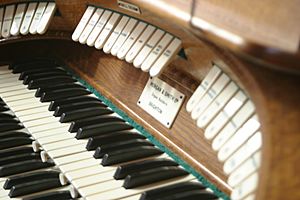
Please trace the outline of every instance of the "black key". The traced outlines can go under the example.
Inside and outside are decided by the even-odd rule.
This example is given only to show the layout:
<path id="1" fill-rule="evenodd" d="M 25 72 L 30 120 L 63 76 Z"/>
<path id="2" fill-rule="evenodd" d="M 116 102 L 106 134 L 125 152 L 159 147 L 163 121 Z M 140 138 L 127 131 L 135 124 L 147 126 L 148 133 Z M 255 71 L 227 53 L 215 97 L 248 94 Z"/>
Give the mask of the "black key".
<path id="1" fill-rule="evenodd" d="M 5 165 L 0 167 L 0 177 L 8 176 L 11 175 L 21 173 L 38 169 L 40 169 L 54 166 L 54 163 L 50 162 L 43 162 L 39 159 L 34 159 L 36 160 L 29 160 L 21 162 L 13 163 L 14 164 Z"/>
<path id="2" fill-rule="evenodd" d="M 102 145 L 109 144 L 114 142 L 118 142 L 123 141 L 135 139 L 147 139 L 142 135 L 140 134 L 135 132 L 125 131 L 122 131 L 118 132 L 110 133 L 95 137 L 91 138 L 89 138 L 86 148 L 88 150 L 94 150 L 98 147 Z"/>
<path id="3" fill-rule="evenodd" d="M 21 148 L 17 148 L 5 150 L 0 150 L 0 158 L 3 158 L 16 155 L 19 154 L 32 153 L 34 152 L 32 148 L 33 147 L 19 147 Z"/>
<path id="4" fill-rule="evenodd" d="M 158 149 L 154 147 L 146 146 L 139 147 L 141 146 L 137 147 L 135 147 L 123 149 L 119 151 L 117 151 L 110 153 L 104 155 L 101 163 L 103 166 L 107 166 L 124 162 L 126 162 L 138 159 L 162 154 L 163 152 Z"/>
<path id="5" fill-rule="evenodd" d="M 102 102 L 98 101 L 94 100 L 96 101 L 79 102 L 77 103 L 72 103 L 58 106 L 55 111 L 53 115 L 53 116 L 57 117 L 62 115 L 64 112 L 68 112 L 74 110 L 86 108 L 93 107 L 98 107 L 96 106 L 103 107 L 107 107 Z M 100 116 L 103 117 L 105 116 Z"/>
<path id="6" fill-rule="evenodd" d="M 218 198 L 217 196 L 210 192 L 205 190 L 195 190 L 193 191 L 188 191 L 180 193 L 172 194 L 163 198 L 158 198 L 161 200 L 189 200 L 193 199 L 202 200 L 217 200 Z"/>
<path id="7" fill-rule="evenodd" d="M 65 75 L 66 76 L 60 76 L 47 78 L 43 78 L 30 81 L 30 83 L 28 85 L 28 89 L 36 89 L 40 87 L 44 87 L 50 84 L 54 84 L 63 83 L 69 83 L 76 82 L 76 80 L 69 76 Z"/>
<path id="8" fill-rule="evenodd" d="M 76 83 L 60 83 L 62 84 L 50 85 L 46 86 L 42 88 L 38 88 L 35 94 L 35 97 L 41 97 L 44 92 L 48 92 L 50 91 L 62 89 L 65 89 L 70 88 L 68 89 L 75 88 L 80 88 L 84 89 L 85 87 Z"/>
<path id="9" fill-rule="evenodd" d="M 59 178 L 59 176 L 60 172 L 58 171 L 51 170 L 47 171 L 43 170 L 44 171 L 40 171 L 26 174 L 17 175 L 12 177 L 7 178 L 3 186 L 4 189 L 11 189 L 11 187 L 21 184 L 34 181 L 42 180 L 44 179 Z"/>
<path id="10" fill-rule="evenodd" d="M 156 158 L 158 159 L 153 159 L 145 160 L 128 164 L 119 166 L 116 171 L 114 175 L 114 178 L 117 180 L 124 179 L 127 175 L 141 171 L 155 168 L 159 167 L 168 166 L 178 166 L 178 165 L 175 161 L 168 159 L 160 158 Z"/>
<path id="11" fill-rule="evenodd" d="M 15 118 L 15 115 L 12 113 L 0 113 L 0 118 L 10 119 L 11 118 Z"/>
<path id="12" fill-rule="evenodd" d="M 153 144 L 146 140 L 138 139 L 133 139 L 135 140 L 130 140 L 118 142 L 114 142 L 109 144 L 102 145 L 98 147 L 97 148 L 94 154 L 94 158 L 98 158 L 97 159 L 101 158 L 106 154 L 112 152 L 117 151 L 120 149 L 129 148 L 135 146 L 133 147 L 142 146 L 154 146 Z"/>
<path id="13" fill-rule="evenodd" d="M 0 140 L 3 139 L 14 137 L 30 137 L 30 135 L 28 133 L 24 132 L 13 131 L 10 131 L 6 132 L 0 132 Z"/>
<path id="14" fill-rule="evenodd" d="M 47 102 L 60 99 L 64 99 L 68 97 L 80 96 L 85 95 L 92 94 L 88 90 L 80 88 L 68 88 L 66 89 L 62 89 L 46 92 L 43 93 L 40 100 L 42 102 Z"/>
<path id="15" fill-rule="evenodd" d="M 4 123 L 8 123 L 12 122 L 16 123 L 20 123 L 20 121 L 18 119 L 14 118 L 7 118 L 3 117 L 5 118 L 0 118 L 0 122 L 1 124 Z"/>
<path id="16" fill-rule="evenodd" d="M 40 154 L 38 153 L 20 153 L 22 154 L 17 154 L 7 157 L 1 157 L 0 160 L 0 166 L 5 165 L 12 164 L 18 162 L 26 161 L 29 160 L 38 159 L 40 158 Z"/>
<path id="17" fill-rule="evenodd" d="M 96 136 L 107 133 L 125 130 L 129 130 L 133 128 L 132 126 L 124 122 L 105 122 L 105 123 L 93 125 L 86 126 L 78 129 L 78 131 L 75 137 L 78 139 L 88 138 L 91 137 Z"/>
<path id="18" fill-rule="evenodd" d="M 29 64 L 19 65 L 15 67 L 14 68 L 12 71 L 13 74 L 22 73 L 20 72 L 26 71 L 31 69 L 42 68 L 52 68 L 57 67 L 56 65 L 49 63 L 44 63 L 40 62 L 42 63 L 33 63 Z"/>
<path id="19" fill-rule="evenodd" d="M 72 199 L 71 195 L 69 191 L 58 191 L 54 192 L 50 192 L 45 194 L 41 194 L 23 198 L 23 200 L 72 200 Z"/>
<path id="20" fill-rule="evenodd" d="M 0 132 L 15 130 L 18 130 L 24 128 L 24 127 L 23 125 L 19 123 L 20 124 L 12 123 L 5 123 L 1 124 L 0 128 Z"/>
<path id="21" fill-rule="evenodd" d="M 23 79 L 23 84 L 25 85 L 29 84 L 30 81 L 43 78 L 50 77 L 54 77 L 62 75 L 63 77 L 63 75 L 67 75 L 67 72 L 63 71 L 58 71 L 52 70 L 54 71 L 47 72 L 43 72 L 32 74 L 25 76 L 24 81 Z"/>
<path id="22" fill-rule="evenodd" d="M 9 193 L 9 197 L 14 197 L 26 195 L 37 192 L 43 191 L 45 190 L 57 188 L 62 186 L 59 180 L 59 178 L 50 178 L 52 179 L 47 179 L 35 181 L 30 182 L 18 185 L 12 187 Z"/>
<path id="23" fill-rule="evenodd" d="M 182 183 L 174 184 L 172 185 L 163 187 L 147 191 L 141 194 L 140 200 L 157 200 L 155 199 L 166 197 L 164 196 L 169 196 L 175 193 L 180 193 L 188 191 L 197 190 L 201 190 L 205 189 L 205 186 L 198 182 L 186 182 Z"/>
<path id="24" fill-rule="evenodd" d="M 87 101 L 92 101 L 97 100 L 101 102 L 101 101 L 96 98 L 92 96 L 81 96 L 77 97 L 72 97 L 61 100 L 56 100 L 51 102 L 48 109 L 50 111 L 56 111 L 54 110 L 58 107 L 57 106 L 61 105 L 65 105 L 67 104 L 80 102 Z"/>
<path id="25" fill-rule="evenodd" d="M 19 77 L 19 80 L 24 80 L 24 79 L 26 76 L 40 73 L 47 72 L 57 72 L 61 71 L 65 72 L 65 70 L 61 68 L 57 67 L 53 67 L 55 68 L 42 68 L 32 69 L 26 70 L 21 73 Z"/>
<path id="26" fill-rule="evenodd" d="M 68 122 L 80 119 L 87 117 L 95 116 L 100 115 L 105 115 L 114 113 L 110 110 L 106 108 L 102 108 L 96 107 L 97 108 L 91 107 L 90 108 L 86 108 L 73 111 L 70 111 L 62 114 L 60 119 L 59 121 L 63 123 L 66 122 Z"/>
<path id="27" fill-rule="evenodd" d="M 8 106 L 0 106 L 0 112 L 4 112 L 10 110 Z"/>
<path id="28" fill-rule="evenodd" d="M 11 138 L 0 139 L 0 150 L 10 148 L 19 146 L 24 145 L 31 144 L 33 140 L 31 138 L 27 137 L 9 137 Z"/>
<path id="29" fill-rule="evenodd" d="M 153 169 L 146 170 L 131 174 L 127 176 L 126 177 L 124 181 L 123 187 L 127 189 L 135 188 L 141 186 L 147 185 L 153 183 L 169 179 L 174 178 L 181 176 L 188 175 L 188 172 L 178 167 L 171 166 L 169 167 L 161 167 Z"/>

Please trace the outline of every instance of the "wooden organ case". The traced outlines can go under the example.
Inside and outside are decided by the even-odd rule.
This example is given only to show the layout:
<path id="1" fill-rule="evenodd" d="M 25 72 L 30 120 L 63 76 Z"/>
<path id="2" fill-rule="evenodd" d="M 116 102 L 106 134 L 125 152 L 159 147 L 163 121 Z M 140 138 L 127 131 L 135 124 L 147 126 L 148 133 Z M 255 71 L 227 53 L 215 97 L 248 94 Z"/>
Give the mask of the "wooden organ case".
<path id="1" fill-rule="evenodd" d="M 238 85 L 254 103 L 257 116 L 261 125 L 260 130 L 262 134 L 261 165 L 257 170 L 258 176 L 258 186 L 251 192 L 258 200 L 300 199 L 299 187 L 300 183 L 298 167 L 300 156 L 299 146 L 300 142 L 300 87 L 299 64 L 300 60 L 299 45 L 299 15 L 295 14 L 300 8 L 299 0 L 286 2 L 284 6 L 277 1 L 273 5 L 269 5 L 270 1 L 263 3 L 231 1 L 235 6 L 223 1 L 178 0 L 174 1 L 166 0 L 159 0 L 155 1 L 143 0 L 110 1 L 106 0 L 55 0 L 56 11 L 45 34 L 19 35 L 0 38 L 0 60 L 3 65 L 18 60 L 39 57 L 46 57 L 55 58 L 68 67 L 106 98 L 148 132 L 157 140 L 185 162 L 194 170 L 229 197 L 234 189 L 227 182 L 228 176 L 223 170 L 223 162 L 218 161 L 218 153 L 212 149 L 212 140 L 207 140 L 204 135 L 205 129 L 199 128 L 185 108 L 188 101 L 212 67 L 216 65 Z M 158 77 L 184 94 L 185 99 L 171 128 L 167 128 L 157 121 L 138 106 L 137 102 L 149 78 L 149 73 L 143 72 L 129 63 L 95 48 L 72 41 L 72 34 L 88 6 L 105 9 L 140 20 L 159 28 L 173 35 L 181 40 L 182 46 L 180 51 Z M 33 2 L 25 0 L 2 0 L 0 6 Z M 250 23 L 247 31 L 241 28 Z M 284 30 L 279 31 L 278 25 L 282 25 Z M 270 38 L 264 35 L 269 30 Z M 221 17 L 226 14 L 230 16 L 227 18 Z M 255 24 L 255 20 L 262 23 Z M 270 16 L 273 11 L 274 16 Z"/>

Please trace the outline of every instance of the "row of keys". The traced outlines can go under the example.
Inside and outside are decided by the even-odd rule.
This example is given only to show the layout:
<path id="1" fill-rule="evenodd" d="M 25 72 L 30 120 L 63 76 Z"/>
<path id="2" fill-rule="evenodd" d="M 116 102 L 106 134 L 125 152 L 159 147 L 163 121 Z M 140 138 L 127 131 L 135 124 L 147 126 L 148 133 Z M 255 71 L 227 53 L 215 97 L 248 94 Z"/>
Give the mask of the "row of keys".
<path id="1" fill-rule="evenodd" d="M 260 151 L 262 143 L 261 138 L 261 134 L 259 130 L 260 126 L 257 115 L 255 113 L 255 108 L 252 102 L 238 85 L 225 73 L 221 70 L 218 66 L 214 65 L 186 104 L 186 109 L 191 115 L 192 119 L 196 120 L 197 126 L 203 129 L 205 138 L 212 141 L 212 149 L 218 152 L 218 159 L 224 163 L 223 168 L 224 172 L 229 175 L 228 182 L 229 186 L 233 187 L 232 199 L 237 200 L 243 199 L 256 189 L 257 182 L 250 182 L 255 185 L 251 187 L 244 187 L 249 185 L 248 180 L 250 175 L 256 174 L 260 164 Z"/>
<path id="2" fill-rule="evenodd" d="M 169 193 L 173 195 L 173 199 L 183 200 L 189 198 L 201 198 L 214 199 L 218 198 L 199 183 L 194 181 L 195 177 L 190 175 L 175 162 L 152 144 L 143 136 L 136 131 L 91 94 L 62 68 L 48 61 L 37 61 L 24 64 L 17 64 L 12 67 L 12 74 L 6 67 L 0 68 L 0 92 L 3 99 L 30 133 L 33 139 L 33 148 L 45 163 L 55 163 L 55 168 L 59 169 L 59 183 L 70 192 L 71 198 L 100 199 L 153 199 L 159 193 L 164 198 L 169 199 Z M 18 79 L 23 81 L 22 85 Z"/>
<path id="3" fill-rule="evenodd" d="M 72 36 L 73 40 L 89 46 L 93 46 L 98 49 L 102 49 L 105 53 L 114 55 L 120 59 L 125 60 L 129 63 L 133 63 L 135 67 L 150 73 L 150 76 L 158 76 L 171 60 L 177 54 L 181 47 L 181 40 L 166 32 L 152 25 L 134 18 L 129 17 L 113 11 L 100 8 L 96 8 L 89 5 L 76 28 Z"/>
<path id="4" fill-rule="evenodd" d="M 52 18 L 54 15 L 56 8 L 56 4 L 53 2 L 33 2 L 29 3 L 11 4 L 0 8 L 0 37 L 7 38 L 11 36 L 16 36 L 20 34 L 24 35 L 31 34 L 44 34 L 47 30 Z"/>

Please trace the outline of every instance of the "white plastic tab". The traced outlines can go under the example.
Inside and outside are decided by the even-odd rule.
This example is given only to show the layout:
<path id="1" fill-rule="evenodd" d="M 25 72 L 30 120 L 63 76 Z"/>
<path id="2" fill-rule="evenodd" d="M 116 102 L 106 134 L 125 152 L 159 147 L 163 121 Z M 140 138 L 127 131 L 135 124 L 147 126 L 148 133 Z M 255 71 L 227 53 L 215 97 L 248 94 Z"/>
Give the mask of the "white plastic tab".
<path id="1" fill-rule="evenodd" d="M 24 14 L 25 14 L 26 4 L 22 3 L 24 4 L 18 4 L 14 17 L 11 28 L 10 33 L 10 34 L 14 36 L 19 35 L 20 31 L 21 24 L 23 20 Z"/>
<path id="2" fill-rule="evenodd" d="M 119 50 L 127 39 L 135 26 L 137 22 L 137 20 L 132 18 L 130 18 L 130 19 L 125 27 L 114 44 L 111 50 L 111 54 L 115 56 L 116 56 Z"/>
<path id="3" fill-rule="evenodd" d="M 89 20 L 94 12 L 95 8 L 96 7 L 90 6 L 89 5 L 85 12 L 79 23 L 76 28 L 73 34 L 72 35 L 72 40 L 77 42 L 79 39 L 82 32 L 85 28 Z"/>
<path id="4" fill-rule="evenodd" d="M 145 28 L 146 27 L 146 23 L 142 22 L 139 22 L 138 24 L 127 39 L 122 46 L 118 52 L 117 55 L 118 58 L 123 60 L 125 57 L 127 53 L 139 36 Z"/>
<path id="5" fill-rule="evenodd" d="M 41 19 L 37 28 L 37 33 L 39 34 L 43 34 L 47 31 L 48 27 L 50 24 L 51 20 L 55 13 L 56 8 L 56 4 L 53 2 L 49 2 L 45 11 Z"/>
<path id="6" fill-rule="evenodd" d="M 262 142 L 261 133 L 259 132 L 257 132 L 239 149 L 229 158 L 228 158 L 224 164 L 223 168 L 225 173 L 228 174 L 232 173 L 233 170 L 237 167 L 243 162 L 248 159 L 254 153 L 261 148 Z"/>
<path id="7" fill-rule="evenodd" d="M 140 51 L 144 46 L 152 34 L 155 30 L 156 28 L 154 26 L 150 25 L 149 24 L 145 30 L 132 47 L 127 54 L 125 58 L 127 62 L 132 63 L 134 59 Z"/>
<path id="8" fill-rule="evenodd" d="M 259 129 L 260 125 L 257 116 L 254 116 L 248 120 L 222 147 L 219 152 L 218 154 L 218 158 L 220 161 L 224 161 L 233 153 L 250 137 Z"/>
<path id="9" fill-rule="evenodd" d="M 226 141 L 244 124 L 253 113 L 255 108 L 253 104 L 250 100 L 246 102 L 241 108 L 233 117 L 227 124 L 219 133 L 214 139 L 212 143 L 212 148 L 217 151 L 218 150 L 219 150 Z"/>
<path id="10" fill-rule="evenodd" d="M 230 80 L 230 79 L 227 75 L 223 73 L 216 81 L 212 86 L 201 99 L 198 103 L 194 108 L 191 113 L 191 115 L 192 119 L 196 120 L 200 115 L 202 112 L 206 110 L 209 105 L 221 92 L 228 83 Z"/>
<path id="11" fill-rule="evenodd" d="M 193 109 L 198 103 L 203 96 L 222 72 L 220 68 L 215 65 L 214 65 L 202 81 L 187 103 L 186 108 L 186 109 L 188 112 L 192 112 Z"/>
<path id="12" fill-rule="evenodd" d="M 147 57 L 151 51 L 155 46 L 164 34 L 165 32 L 159 29 L 158 28 L 155 32 L 143 48 L 136 57 L 133 62 L 133 64 L 136 68 L 140 68 L 142 64 Z"/>
<path id="13" fill-rule="evenodd" d="M 174 38 L 172 42 L 170 44 L 164 51 L 158 59 L 153 65 L 150 70 L 150 76 L 154 77 L 159 75 L 163 70 L 171 61 L 173 57 L 177 54 L 181 47 L 182 42 L 181 41 L 180 39 L 176 38 Z"/>
<path id="14" fill-rule="evenodd" d="M 12 22 L 15 9 L 15 5 L 8 5 L 10 6 L 6 6 L 5 11 L 2 27 L 2 37 L 6 38 L 10 36 L 10 31 Z"/>
<path id="15" fill-rule="evenodd" d="M 123 16 L 118 24 L 114 30 L 105 44 L 103 48 L 103 51 L 106 53 L 110 53 L 112 48 L 119 36 L 129 20 L 129 17 L 125 16 Z"/>
<path id="16" fill-rule="evenodd" d="M 85 44 L 87 40 L 87 39 L 96 25 L 99 19 L 103 12 L 103 9 L 98 8 L 95 12 L 91 18 L 83 31 L 80 36 L 79 41 L 81 44 Z"/>
<path id="17" fill-rule="evenodd" d="M 98 21 L 96 25 L 89 36 L 86 43 L 87 43 L 88 46 L 94 46 L 96 40 L 98 36 L 101 32 L 103 28 L 107 22 L 112 13 L 112 11 L 106 10 L 104 12 Z"/>
<path id="18" fill-rule="evenodd" d="M 224 126 L 229 120 L 237 111 L 243 104 L 246 100 L 247 98 L 245 94 L 241 91 L 239 91 L 226 105 L 222 111 L 217 115 L 207 127 L 205 131 L 205 135 L 206 139 L 212 139 Z"/>
<path id="19" fill-rule="evenodd" d="M 242 199 L 255 190 L 257 186 L 258 182 L 258 173 L 255 173 L 253 174 L 242 182 L 238 187 L 234 188 L 231 194 L 231 199 L 234 200 L 240 200 Z"/>
<path id="20" fill-rule="evenodd" d="M 163 52 L 164 50 L 169 44 L 173 38 L 172 34 L 166 33 L 156 46 L 155 46 L 143 63 L 142 62 L 141 68 L 143 71 L 148 72 L 153 65 L 154 63 Z"/>
<path id="21" fill-rule="evenodd" d="M 202 128 L 206 127 L 211 120 L 215 118 L 215 117 L 223 107 L 235 93 L 238 89 L 237 85 L 233 82 L 230 82 L 221 93 L 217 97 L 208 107 L 199 117 L 197 120 L 197 126 L 201 128 Z"/>
<path id="22" fill-rule="evenodd" d="M 37 32 L 37 28 L 43 15 L 45 10 L 47 6 L 47 3 L 45 2 L 40 2 L 38 6 L 34 16 L 32 22 L 30 26 L 29 32 L 32 34 L 36 34 Z"/>
<path id="23" fill-rule="evenodd" d="M 1 29 L 2 31 L 3 18 L 4 12 L 4 8 L 2 8 L 4 7 L 0 8 L 0 39 L 2 36 L 1 31 L 2 33 Z"/>
<path id="24" fill-rule="evenodd" d="M 29 29 L 34 16 L 35 11 L 37 6 L 37 3 L 35 2 L 31 2 L 33 3 L 29 3 L 27 10 L 25 15 L 20 29 L 20 33 L 23 35 L 25 35 L 29 33 Z"/>
<path id="25" fill-rule="evenodd" d="M 111 17 L 100 34 L 96 40 L 95 43 L 95 48 L 100 49 L 102 49 L 104 45 L 111 33 L 114 29 L 117 24 L 120 17 L 120 14 L 116 13 L 113 13 Z"/>

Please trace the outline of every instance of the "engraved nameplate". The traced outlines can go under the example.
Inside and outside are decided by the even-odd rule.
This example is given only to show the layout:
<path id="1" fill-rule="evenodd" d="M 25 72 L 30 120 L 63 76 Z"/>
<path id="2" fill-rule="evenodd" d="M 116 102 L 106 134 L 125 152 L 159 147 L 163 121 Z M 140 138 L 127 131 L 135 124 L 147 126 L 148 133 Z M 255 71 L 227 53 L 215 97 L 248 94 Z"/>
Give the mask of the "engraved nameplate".
<path id="1" fill-rule="evenodd" d="M 151 77 L 148 81 L 139 99 L 137 104 L 144 110 L 168 128 L 170 128 L 175 119 L 180 108 L 183 102 L 185 95 L 180 92 L 163 81 L 155 77 Z"/>

